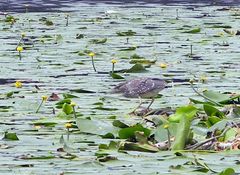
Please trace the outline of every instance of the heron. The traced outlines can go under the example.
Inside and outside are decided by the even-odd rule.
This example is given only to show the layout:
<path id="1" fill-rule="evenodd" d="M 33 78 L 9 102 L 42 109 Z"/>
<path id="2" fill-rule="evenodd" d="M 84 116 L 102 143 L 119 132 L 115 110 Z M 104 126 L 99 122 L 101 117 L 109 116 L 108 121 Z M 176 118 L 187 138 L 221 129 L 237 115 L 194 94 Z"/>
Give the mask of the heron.
<path id="1" fill-rule="evenodd" d="M 114 93 L 122 93 L 123 95 L 124 96 L 128 98 L 139 98 L 140 102 L 138 106 L 133 110 L 133 114 L 142 104 L 142 98 L 148 98 L 152 99 L 150 103 L 147 107 L 147 110 L 149 110 L 154 101 L 155 98 L 161 90 L 162 90 L 166 87 L 166 83 L 163 79 L 157 78 L 146 77 L 142 78 L 138 78 L 126 81 L 119 84 L 114 87 L 113 90 Z"/>

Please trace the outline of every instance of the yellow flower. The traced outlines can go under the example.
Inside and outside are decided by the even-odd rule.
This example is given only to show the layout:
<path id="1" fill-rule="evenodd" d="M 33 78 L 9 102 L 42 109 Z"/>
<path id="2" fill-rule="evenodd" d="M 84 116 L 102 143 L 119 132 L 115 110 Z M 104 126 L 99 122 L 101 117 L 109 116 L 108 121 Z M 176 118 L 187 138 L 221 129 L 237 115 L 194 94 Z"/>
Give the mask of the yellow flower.
<path id="1" fill-rule="evenodd" d="M 70 104 L 72 107 L 76 106 L 76 103 L 75 102 L 71 102 Z"/>
<path id="2" fill-rule="evenodd" d="M 42 126 L 38 125 L 33 126 L 36 128 L 34 129 L 41 129 L 41 127 Z"/>
<path id="3" fill-rule="evenodd" d="M 22 83 L 20 81 L 16 81 L 15 84 L 16 89 L 17 88 L 21 88 L 22 87 Z"/>
<path id="4" fill-rule="evenodd" d="M 18 46 L 16 50 L 19 52 L 22 52 L 23 51 L 23 47 L 22 46 Z"/>
<path id="5" fill-rule="evenodd" d="M 23 38 L 27 35 L 25 33 L 21 33 L 21 37 Z"/>
<path id="6" fill-rule="evenodd" d="M 49 96 L 42 96 L 42 101 L 47 101 L 48 97 Z"/>
<path id="7" fill-rule="evenodd" d="M 207 81 L 207 77 L 203 75 L 200 77 L 200 81 L 203 83 L 205 83 Z"/>
<path id="8" fill-rule="evenodd" d="M 65 129 L 66 127 L 67 129 L 72 127 L 72 124 L 70 123 L 66 123 L 65 125 Z"/>
<path id="9" fill-rule="evenodd" d="M 164 63 L 160 63 L 160 67 L 162 68 L 166 68 L 167 66 L 168 65 Z"/>
<path id="10" fill-rule="evenodd" d="M 112 59 L 111 62 L 112 64 L 116 64 L 118 61 L 116 59 Z"/>
<path id="11" fill-rule="evenodd" d="M 192 84 L 196 81 L 194 79 L 190 79 L 189 82 L 191 84 Z"/>
<path id="12" fill-rule="evenodd" d="M 168 129 L 169 127 L 168 123 L 167 125 L 166 123 L 163 127 L 164 129 Z"/>
<path id="13" fill-rule="evenodd" d="M 95 53 L 94 52 L 90 52 L 88 55 L 91 57 L 95 56 Z"/>

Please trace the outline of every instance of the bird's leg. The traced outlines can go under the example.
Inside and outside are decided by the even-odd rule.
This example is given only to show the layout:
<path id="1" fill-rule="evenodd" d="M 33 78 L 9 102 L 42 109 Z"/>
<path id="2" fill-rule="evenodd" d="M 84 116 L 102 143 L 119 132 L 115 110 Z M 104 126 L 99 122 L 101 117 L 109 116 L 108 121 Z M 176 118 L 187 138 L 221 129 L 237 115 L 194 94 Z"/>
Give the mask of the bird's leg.
<path id="1" fill-rule="evenodd" d="M 149 110 L 154 101 L 154 99 L 153 97 L 150 103 L 147 108 L 147 110 Z"/>
<path id="2" fill-rule="evenodd" d="M 142 104 L 142 99 L 139 95 L 138 99 L 139 97 L 139 104 L 136 108 L 135 106 L 134 110 L 130 113 L 135 114 L 135 112 Z"/>

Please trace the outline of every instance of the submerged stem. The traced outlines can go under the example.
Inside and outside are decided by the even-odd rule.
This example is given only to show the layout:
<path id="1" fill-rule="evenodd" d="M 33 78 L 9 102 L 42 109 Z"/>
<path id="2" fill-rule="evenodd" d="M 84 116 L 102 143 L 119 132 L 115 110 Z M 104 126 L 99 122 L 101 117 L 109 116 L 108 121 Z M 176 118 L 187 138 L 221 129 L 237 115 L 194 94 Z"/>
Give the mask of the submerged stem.
<path id="1" fill-rule="evenodd" d="M 92 59 L 92 65 L 95 72 L 97 72 L 94 64 L 93 56 L 91 57 Z"/>
<path id="2" fill-rule="evenodd" d="M 38 113 L 40 108 L 41 108 L 42 105 L 44 100 L 42 100 L 38 107 L 36 111 L 36 113 Z"/>
<path id="3" fill-rule="evenodd" d="M 112 67 L 112 73 L 114 73 L 114 69 L 115 65 L 113 62 Z"/>

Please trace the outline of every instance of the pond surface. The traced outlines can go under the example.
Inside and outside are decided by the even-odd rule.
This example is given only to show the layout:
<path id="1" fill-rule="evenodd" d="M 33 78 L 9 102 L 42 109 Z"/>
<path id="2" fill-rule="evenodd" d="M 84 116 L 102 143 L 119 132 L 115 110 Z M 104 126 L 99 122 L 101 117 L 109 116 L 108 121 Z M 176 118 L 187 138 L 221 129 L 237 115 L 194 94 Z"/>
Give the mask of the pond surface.
<path id="1" fill-rule="evenodd" d="M 198 98 L 189 85 L 189 80 L 194 80 L 200 91 L 207 89 L 223 92 L 239 92 L 240 70 L 240 41 L 238 35 L 232 35 L 223 31 L 224 27 L 234 31 L 239 30 L 240 9 L 221 6 L 211 6 L 202 4 L 197 6 L 187 5 L 182 6 L 153 4 L 122 4 L 112 4 L 98 3 L 93 5 L 80 2 L 74 2 L 70 5 L 63 1 L 61 7 L 51 2 L 53 6 L 58 8 L 51 12 L 31 12 L 31 6 L 28 13 L 9 13 L 19 19 L 14 25 L 4 21 L 5 17 L 1 15 L 0 30 L 0 84 L 1 130 L 2 136 L 5 131 L 18 133 L 19 141 L 0 141 L 1 164 L 0 169 L 1 174 L 75 174 L 187 174 L 207 174 L 199 171 L 195 172 L 197 166 L 188 164 L 196 157 L 207 164 L 212 169 L 217 172 L 232 166 L 236 172 L 240 173 L 238 152 L 208 153 L 186 153 L 178 158 L 173 152 L 145 153 L 135 152 L 121 153 L 113 150 L 112 154 L 118 159 L 101 163 L 95 158 L 99 143 L 109 143 L 111 139 L 104 139 L 98 136 L 81 133 L 77 131 L 71 133 L 65 149 L 77 157 L 69 161 L 69 156 L 58 150 L 64 145 L 60 142 L 62 134 L 66 140 L 67 134 L 64 124 L 70 120 L 55 117 L 61 111 L 57 109 L 53 115 L 54 101 L 48 101 L 41 108 L 39 113 L 35 113 L 43 95 L 58 94 L 62 99 L 62 94 L 69 93 L 78 97 L 73 99 L 77 106 L 76 110 L 86 117 L 91 117 L 98 120 L 107 121 L 113 116 L 127 123 L 133 123 L 141 120 L 140 118 L 127 115 L 138 103 L 138 99 L 129 99 L 111 93 L 111 88 L 121 81 L 112 78 L 108 73 L 112 68 L 111 60 L 115 57 L 118 61 L 115 66 L 115 70 L 128 69 L 134 65 L 129 63 L 130 57 L 136 54 L 149 60 L 157 60 L 145 72 L 137 73 L 118 73 L 127 79 L 144 76 L 158 77 L 169 81 L 169 87 L 160 93 L 164 96 L 156 100 L 152 107 L 157 108 L 169 107 L 173 108 L 189 103 L 189 97 Z M 25 49 L 21 54 L 21 62 L 16 47 L 23 32 L 26 34 Z M 55 127 L 46 127 L 33 124 L 43 118 L 56 123 Z M 90 50 L 97 54 L 94 58 L 98 74 L 93 71 L 90 57 L 83 51 Z M 121 37 L 115 33 L 129 30 L 136 32 L 136 36 Z M 102 44 L 93 44 L 90 40 L 107 38 L 107 42 Z M 52 21 L 54 25 L 48 26 L 40 19 L 44 17 Z M 15 88 L 14 83 L 17 79 L 23 83 L 23 88 Z M 76 88 L 90 91 L 93 93 L 76 93 Z M 5 98 L 5 94 L 11 91 L 15 92 L 12 98 Z M 101 102 L 106 110 L 96 108 L 96 102 Z M 69 11 L 69 23 L 66 27 L 66 16 L 65 11 Z M 189 57 L 191 44 L 193 48 L 193 56 Z M 120 51 L 134 46 L 136 50 Z M 82 34 L 84 38 L 76 39 L 76 34 Z M 189 32 L 197 28 L 198 32 Z M 167 64 L 166 69 L 160 64 Z M 181 169 L 176 167 L 182 165 Z"/>

